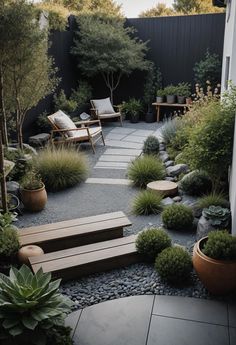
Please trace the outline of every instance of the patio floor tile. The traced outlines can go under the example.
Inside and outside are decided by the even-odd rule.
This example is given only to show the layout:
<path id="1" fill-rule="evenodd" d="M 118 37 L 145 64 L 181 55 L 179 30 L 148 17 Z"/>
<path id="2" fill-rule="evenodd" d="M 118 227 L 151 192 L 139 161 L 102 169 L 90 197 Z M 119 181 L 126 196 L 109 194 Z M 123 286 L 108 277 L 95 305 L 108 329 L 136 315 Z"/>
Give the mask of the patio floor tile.
<path id="1" fill-rule="evenodd" d="M 229 328 L 230 340 L 230 345 L 235 345 L 236 343 L 236 328 Z"/>
<path id="2" fill-rule="evenodd" d="M 93 167 L 96 168 L 111 168 L 126 169 L 128 165 L 128 163 L 118 162 L 100 162 L 100 161 Z"/>
<path id="3" fill-rule="evenodd" d="M 117 156 L 111 155 L 102 155 L 99 159 L 99 163 L 100 161 L 107 162 L 130 162 L 130 161 L 135 159 L 137 157 L 133 156 L 123 156 L 119 155 L 121 156 L 115 155 Z"/>
<path id="4" fill-rule="evenodd" d="M 127 136 L 126 134 L 120 134 L 112 133 L 108 133 L 110 134 L 106 135 L 105 140 L 107 139 L 120 140 L 121 140 Z"/>
<path id="5" fill-rule="evenodd" d="M 117 127 L 118 128 L 113 128 L 110 132 L 110 133 L 125 135 L 123 134 L 129 135 L 131 133 L 135 132 L 136 130 L 135 128 L 131 128 Z"/>
<path id="6" fill-rule="evenodd" d="M 156 296 L 153 310 L 153 314 L 170 317 L 210 323 L 215 324 L 228 326 L 227 304 L 223 302 L 212 301 L 208 300 L 195 299 L 186 297 L 185 298 L 181 297 L 174 296 L 170 298 L 169 296 Z"/>
<path id="7" fill-rule="evenodd" d="M 150 330 L 147 345 L 229 345 L 229 339 L 228 328 L 223 326 L 209 324 L 191 321 L 158 316 L 153 315 L 151 322 Z"/>
<path id="8" fill-rule="evenodd" d="M 82 314 L 78 325 L 75 332 L 74 339 L 75 344 L 84 345 L 144 345 L 147 335 L 149 323 L 154 297 L 152 296 L 140 296 L 137 298 L 128 298 L 110 301 L 92 306 L 85 309 Z"/>
<path id="9" fill-rule="evenodd" d="M 229 326 L 234 327 L 236 327 L 236 303 L 230 303 L 228 304 L 229 318 Z"/>
<path id="10" fill-rule="evenodd" d="M 127 179 L 122 179 L 104 178 L 89 178 L 84 182 L 87 183 L 96 184 L 119 185 L 130 185 L 131 181 Z"/>
<path id="11" fill-rule="evenodd" d="M 131 142 L 138 143 L 142 143 L 144 142 L 146 138 L 141 136 L 133 135 L 134 134 L 130 135 L 124 138 L 123 141 L 124 142 Z"/>
<path id="12" fill-rule="evenodd" d="M 138 149 L 142 149 L 143 145 L 144 144 L 138 143 L 128 142 L 113 140 L 106 140 L 106 146 L 118 147 L 121 148 Z"/>
<path id="13" fill-rule="evenodd" d="M 82 310 L 79 310 L 74 312 L 70 314 L 69 314 L 65 321 L 65 326 L 69 326 L 72 330 L 71 331 L 71 335 L 73 336 L 77 325 L 81 314 Z"/>
<path id="14" fill-rule="evenodd" d="M 116 149 L 108 148 L 104 153 L 103 155 L 114 155 L 131 156 L 136 156 L 136 157 L 140 155 L 142 151 L 143 150 L 135 149 Z"/>

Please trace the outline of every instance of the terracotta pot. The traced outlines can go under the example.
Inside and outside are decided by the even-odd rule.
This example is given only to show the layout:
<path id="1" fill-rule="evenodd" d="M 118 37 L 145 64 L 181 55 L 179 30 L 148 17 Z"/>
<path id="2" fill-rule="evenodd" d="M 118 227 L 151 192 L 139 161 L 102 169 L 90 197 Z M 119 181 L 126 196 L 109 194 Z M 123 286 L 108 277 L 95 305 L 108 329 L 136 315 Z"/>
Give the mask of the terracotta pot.
<path id="1" fill-rule="evenodd" d="M 45 206 L 47 201 L 47 195 L 44 184 L 43 187 L 39 189 L 35 190 L 31 190 L 21 189 L 21 199 L 23 203 L 26 210 L 33 212 L 38 212 L 44 209 Z"/>
<path id="2" fill-rule="evenodd" d="M 33 257 L 43 255 L 44 253 L 44 251 L 39 246 L 33 245 L 29 245 L 21 248 L 20 249 L 18 252 L 18 258 L 20 262 L 25 264 L 29 264 L 29 257 Z"/>
<path id="3" fill-rule="evenodd" d="M 187 105 L 192 104 L 192 99 L 189 97 L 187 97 L 186 100 L 186 104 L 189 104 Z"/>
<path id="4" fill-rule="evenodd" d="M 229 261 L 217 260 L 210 258 L 204 254 L 201 250 L 203 245 L 206 241 L 208 237 L 204 237 L 199 241 L 195 244 L 193 252 L 193 265 L 196 272 L 199 278 L 202 282 L 205 287 L 213 294 L 217 295 L 221 295 L 226 294 L 236 289 L 236 261 Z"/>

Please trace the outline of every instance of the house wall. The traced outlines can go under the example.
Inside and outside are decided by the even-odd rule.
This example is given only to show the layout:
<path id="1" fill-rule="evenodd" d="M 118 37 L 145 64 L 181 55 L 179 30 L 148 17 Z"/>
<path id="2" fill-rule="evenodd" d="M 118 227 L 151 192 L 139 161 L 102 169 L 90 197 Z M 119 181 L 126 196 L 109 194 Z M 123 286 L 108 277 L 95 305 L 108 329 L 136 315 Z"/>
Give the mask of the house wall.
<path id="1" fill-rule="evenodd" d="M 226 87 L 225 82 L 227 78 L 227 74 L 228 74 L 228 80 L 230 80 L 236 85 L 236 0 L 231 0 L 231 10 L 229 6 L 227 6 L 226 17 L 225 34 L 224 43 L 223 62 L 222 75 L 222 83 L 223 91 Z M 236 236 L 236 134 L 234 140 L 234 149 L 232 165 L 231 169 L 230 184 L 230 197 L 232 217 L 232 233 Z M 227 58 L 230 58 L 230 62 L 228 68 L 227 67 Z M 236 123 L 235 125 L 235 134 L 236 132 Z M 227 73 L 227 69 L 228 69 L 228 73 Z"/>

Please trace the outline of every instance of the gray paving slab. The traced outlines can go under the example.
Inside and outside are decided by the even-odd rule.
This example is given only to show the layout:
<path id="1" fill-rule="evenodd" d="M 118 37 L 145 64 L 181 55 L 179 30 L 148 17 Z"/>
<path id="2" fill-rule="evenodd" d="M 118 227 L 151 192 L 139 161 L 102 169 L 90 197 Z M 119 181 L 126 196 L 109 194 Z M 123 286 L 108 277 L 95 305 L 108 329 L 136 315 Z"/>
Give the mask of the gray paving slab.
<path id="1" fill-rule="evenodd" d="M 69 314 L 65 320 L 65 325 L 66 327 L 70 327 L 71 329 L 71 334 L 73 337 L 75 330 L 75 329 L 78 323 L 79 319 L 81 315 L 82 310 L 78 310 L 74 312 L 70 314 Z"/>
<path id="2" fill-rule="evenodd" d="M 143 141 L 144 142 L 146 138 L 144 137 L 139 136 L 135 135 L 132 134 L 132 135 L 126 137 L 121 141 L 126 142 L 142 143 L 143 145 Z"/>
<path id="3" fill-rule="evenodd" d="M 133 133 L 132 134 L 139 136 L 147 137 L 148 136 L 153 134 L 155 132 L 152 130 L 139 130 L 141 129 L 137 130 Z"/>
<path id="4" fill-rule="evenodd" d="M 133 156 L 129 156 L 109 155 L 102 155 L 99 159 L 98 161 L 109 162 L 129 162 L 135 159 L 137 157 Z"/>
<path id="5" fill-rule="evenodd" d="M 104 155 L 114 155 L 131 156 L 139 156 L 142 152 L 142 150 L 138 149 L 126 149 L 122 148 L 120 149 L 116 149 L 108 148 L 104 153 Z"/>
<path id="6" fill-rule="evenodd" d="M 226 326 L 228 325 L 227 304 L 223 302 L 214 301 L 208 300 L 195 299 L 186 297 L 171 296 L 156 296 L 153 310 L 153 314 L 162 316 L 178 318 L 191 320 L 196 321 L 222 325 Z"/>
<path id="7" fill-rule="evenodd" d="M 136 131 L 136 129 L 134 128 L 130 128 L 118 127 L 113 129 L 109 132 L 111 133 L 114 134 L 112 133 L 117 134 L 121 134 L 121 135 L 125 134 L 127 135 Z"/>
<path id="8" fill-rule="evenodd" d="M 128 165 L 128 163 L 118 162 L 99 162 L 101 161 L 97 162 L 97 163 L 94 168 L 98 168 L 105 167 L 113 168 L 113 167 L 126 169 Z"/>
<path id="9" fill-rule="evenodd" d="M 130 185 L 131 183 L 131 181 L 127 179 L 123 179 L 105 178 L 89 178 L 84 182 L 87 183 L 96 184 L 119 185 Z"/>
<path id="10" fill-rule="evenodd" d="M 143 144 L 138 143 L 128 142 L 113 140 L 106 140 L 106 146 L 116 147 L 121 148 L 138 149 L 142 149 L 143 145 Z"/>
<path id="11" fill-rule="evenodd" d="M 147 345 L 229 345 L 229 340 L 228 327 L 198 322 L 171 318 L 153 315 L 152 317 L 149 334 Z"/>
<path id="12" fill-rule="evenodd" d="M 236 343 L 236 328 L 231 328 L 229 329 L 230 341 L 230 345 L 235 345 Z"/>
<path id="13" fill-rule="evenodd" d="M 137 297 L 131 297 L 107 302 L 95 305 L 84 309 L 77 327 L 73 338 L 75 345 L 144 345 L 145 343 L 148 331 L 149 323 L 154 297 L 152 296 L 141 296 Z"/>
<path id="14" fill-rule="evenodd" d="M 127 134 L 122 134 L 112 133 L 108 133 L 110 134 L 106 135 L 105 140 L 107 139 L 120 140 L 121 140 L 127 136 Z"/>
<path id="15" fill-rule="evenodd" d="M 230 303 L 228 304 L 229 320 L 229 326 L 234 327 L 236 327 L 236 303 Z"/>

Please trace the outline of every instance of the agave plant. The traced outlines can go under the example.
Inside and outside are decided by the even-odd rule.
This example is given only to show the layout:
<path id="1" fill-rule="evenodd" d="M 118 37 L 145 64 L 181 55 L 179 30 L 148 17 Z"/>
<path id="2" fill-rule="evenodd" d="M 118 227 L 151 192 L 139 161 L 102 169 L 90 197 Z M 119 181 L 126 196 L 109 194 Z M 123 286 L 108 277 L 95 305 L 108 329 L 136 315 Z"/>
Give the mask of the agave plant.
<path id="1" fill-rule="evenodd" d="M 70 300 L 59 293 L 60 280 L 51 281 L 51 274 L 45 273 L 41 269 L 35 274 L 24 264 L 19 270 L 12 268 L 8 277 L 0 273 L 0 326 L 1 332 L 0 339 L 14 339 L 14 344 L 17 344 L 19 338 L 23 341 L 22 339 L 27 339 L 25 343 L 29 344 L 29 338 L 32 344 L 43 345 L 47 343 L 47 330 L 57 327 L 64 326 L 64 321 L 66 316 L 71 310 L 72 303 Z"/>
<path id="2" fill-rule="evenodd" d="M 208 208 L 204 208 L 202 214 L 205 218 L 209 220 L 210 224 L 214 227 L 219 228 L 226 228 L 229 226 L 230 218 L 230 210 L 226 208 L 223 208 L 219 206 L 211 206 Z"/>

